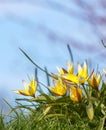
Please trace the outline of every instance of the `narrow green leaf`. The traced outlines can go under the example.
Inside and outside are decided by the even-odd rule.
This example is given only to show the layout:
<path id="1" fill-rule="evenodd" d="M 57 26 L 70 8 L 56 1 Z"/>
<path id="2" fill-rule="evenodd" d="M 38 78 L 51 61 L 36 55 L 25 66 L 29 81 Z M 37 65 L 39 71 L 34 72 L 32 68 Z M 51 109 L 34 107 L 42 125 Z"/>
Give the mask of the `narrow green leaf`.
<path id="1" fill-rule="evenodd" d="M 67 46 L 70 56 L 72 62 L 74 62 L 73 55 L 70 47 L 68 43 Z"/>
<path id="2" fill-rule="evenodd" d="M 30 99 L 26 100 L 30 102 L 36 101 L 37 102 L 44 101 L 48 102 L 55 101 L 57 98 L 54 96 L 49 96 L 45 94 L 41 94 L 43 95 Z"/>
<path id="3" fill-rule="evenodd" d="M 4 99 L 3 99 L 5 103 L 9 106 L 11 110 L 8 114 L 7 116 L 11 114 L 13 112 L 17 115 L 18 118 L 18 112 L 14 110 L 14 112 L 13 110 L 14 108 Z"/>
<path id="4" fill-rule="evenodd" d="M 38 71 L 36 67 L 35 70 L 35 78 L 38 82 Z"/>
<path id="5" fill-rule="evenodd" d="M 45 118 L 58 117 L 65 117 L 65 115 L 63 114 L 48 114 L 48 116 L 47 114 Z"/>
<path id="6" fill-rule="evenodd" d="M 103 46 L 106 48 L 106 46 L 103 41 L 102 39 L 101 41 Z"/>
<path id="7" fill-rule="evenodd" d="M 39 69 L 35 68 L 35 78 L 37 82 L 38 86 L 40 90 L 39 91 L 43 92 L 43 91 L 39 83 L 38 76 L 38 70 Z"/>
<path id="8" fill-rule="evenodd" d="M 54 78 L 56 77 L 54 77 L 50 74 L 48 73 L 38 65 L 25 53 L 21 48 L 19 48 L 22 53 L 27 57 L 27 60 L 28 58 L 30 62 L 39 69 L 47 74 L 47 75 L 53 77 Z"/>
<path id="9" fill-rule="evenodd" d="M 17 110 L 17 109 L 22 110 L 19 108 L 23 108 L 28 110 L 32 112 L 35 112 L 35 109 L 33 109 L 30 107 L 23 105 L 19 105 L 21 106 L 15 106 L 17 107 L 13 108 L 11 112 L 13 112 Z"/>
<path id="10" fill-rule="evenodd" d="M 50 79 L 49 79 L 47 67 L 45 67 L 46 75 L 47 82 L 47 86 L 50 86 Z"/>

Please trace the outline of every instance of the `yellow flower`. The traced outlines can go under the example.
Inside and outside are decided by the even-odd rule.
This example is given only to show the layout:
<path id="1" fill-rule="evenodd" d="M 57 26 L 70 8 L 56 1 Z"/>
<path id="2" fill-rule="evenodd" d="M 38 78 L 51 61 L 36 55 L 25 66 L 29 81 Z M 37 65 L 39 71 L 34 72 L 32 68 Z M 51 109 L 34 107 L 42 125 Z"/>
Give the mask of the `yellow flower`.
<path id="1" fill-rule="evenodd" d="M 77 87 L 71 86 L 69 90 L 70 90 L 70 98 L 72 101 L 81 102 L 82 98 L 82 92 L 81 88 Z"/>
<path id="2" fill-rule="evenodd" d="M 34 78 L 33 77 L 30 81 L 30 82 L 29 86 L 24 80 L 22 82 L 24 86 L 25 90 L 15 90 L 12 92 L 18 93 L 16 94 L 20 94 L 26 96 L 30 96 L 35 97 L 35 93 L 37 89 L 37 80 L 36 82 Z"/>
<path id="3" fill-rule="evenodd" d="M 64 78 L 67 80 L 68 80 L 77 84 L 82 84 L 87 81 L 88 77 L 88 67 L 86 62 L 84 62 L 83 68 L 79 63 L 78 66 L 78 74 L 77 75 L 68 73 L 69 74 L 64 74 L 63 77 Z"/>
<path id="4" fill-rule="evenodd" d="M 49 87 L 48 88 L 50 91 L 58 96 L 62 96 L 66 94 L 67 88 L 65 84 L 63 83 L 61 79 L 60 79 L 56 82 L 54 82 L 54 87 L 53 88 Z"/>
<path id="5" fill-rule="evenodd" d="M 101 77 L 100 73 L 99 73 L 96 75 L 93 73 L 90 79 L 88 80 L 88 84 L 94 88 L 98 89 L 99 85 L 100 85 Z"/>

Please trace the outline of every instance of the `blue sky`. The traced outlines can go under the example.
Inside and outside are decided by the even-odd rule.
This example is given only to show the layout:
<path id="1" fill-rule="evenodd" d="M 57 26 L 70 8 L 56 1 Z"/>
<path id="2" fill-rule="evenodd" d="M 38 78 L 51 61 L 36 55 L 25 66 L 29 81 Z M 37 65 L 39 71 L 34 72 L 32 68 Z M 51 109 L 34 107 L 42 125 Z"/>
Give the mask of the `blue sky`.
<path id="1" fill-rule="evenodd" d="M 46 4 L 44 4 L 45 7 L 41 6 L 39 2 L 34 4 L 30 3 L 22 2 L 11 2 L 0 2 L 0 60 L 1 58 L 0 67 L 0 96 L 1 108 L 5 105 L 1 99 L 4 98 L 13 104 L 16 97 L 20 97 L 18 95 L 14 94 L 11 90 L 19 89 L 23 89 L 22 82 L 23 78 L 28 81 L 27 75 L 32 76 L 34 73 L 34 67 L 19 50 L 19 47 L 26 51 L 27 54 L 32 57 L 35 62 L 42 67 L 47 66 L 50 72 L 57 72 L 56 68 L 57 66 L 61 67 L 66 67 L 66 60 L 70 59 L 69 54 L 67 50 L 66 44 L 70 42 L 70 38 L 73 42 L 70 43 L 72 51 L 74 56 L 75 62 L 83 62 L 86 58 L 91 62 L 93 66 L 98 64 L 104 59 L 99 55 L 103 54 L 101 50 L 106 51 L 100 43 L 100 39 L 93 33 L 90 25 L 86 22 L 73 16 L 71 18 L 64 13 L 52 9 L 46 8 Z M 44 74 L 39 71 L 39 77 L 42 82 L 45 82 Z M 71 6 L 73 11 L 77 13 L 80 10 L 74 4 Z M 105 63 L 101 63 L 99 68 L 105 67 Z M 67 0 L 66 4 L 67 8 L 69 6 Z M 78 43 L 72 39 L 76 39 L 76 41 L 81 41 Z"/>

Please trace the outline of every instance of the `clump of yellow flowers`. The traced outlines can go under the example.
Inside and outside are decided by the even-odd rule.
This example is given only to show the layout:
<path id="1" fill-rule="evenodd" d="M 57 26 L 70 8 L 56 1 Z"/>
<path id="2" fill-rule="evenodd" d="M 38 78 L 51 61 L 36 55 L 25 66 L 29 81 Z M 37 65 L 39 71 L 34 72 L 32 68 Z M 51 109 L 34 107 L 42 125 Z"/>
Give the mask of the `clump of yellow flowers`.
<path id="1" fill-rule="evenodd" d="M 46 74 L 50 79 L 51 77 L 52 84 L 50 85 L 51 84 L 48 85 L 40 84 L 41 82 L 37 79 L 34 78 L 34 77 L 31 79 L 29 84 L 27 84 L 24 80 L 22 81 L 25 88 L 24 90 L 14 90 L 15 93 L 20 94 L 25 96 L 29 96 L 34 97 L 26 101 L 32 102 L 34 101 L 40 104 L 41 103 L 45 105 L 47 107 L 44 112 L 44 117 L 51 109 L 51 114 L 53 111 L 54 106 L 61 105 L 61 108 L 64 104 L 68 104 L 68 109 L 71 109 L 72 105 L 73 103 L 73 105 L 77 104 L 76 107 L 84 106 L 86 113 L 90 121 L 94 119 L 96 113 L 96 117 L 98 114 L 97 110 L 102 113 L 102 117 L 98 117 L 100 118 L 100 123 L 99 127 L 102 128 L 104 125 L 106 117 L 106 84 L 103 78 L 103 76 L 106 77 L 106 71 L 104 68 L 104 72 L 102 75 L 98 70 L 96 73 L 94 69 L 92 69 L 91 73 L 87 62 L 85 60 L 83 64 L 78 63 L 77 66 L 77 68 L 75 68 L 74 62 L 67 62 L 66 65 L 66 70 L 65 68 L 57 67 L 58 73 L 54 74 L 54 73 L 51 74 L 46 71 L 33 62 L 31 58 L 29 58 L 27 54 L 22 50 L 21 50 L 28 59 L 39 69 L 46 73 Z M 39 84 L 45 86 L 46 86 L 48 92 L 43 92 L 39 91 Z M 36 91 L 37 91 L 41 94 L 35 96 Z M 37 119 L 40 120 L 41 118 Z"/>
<path id="2" fill-rule="evenodd" d="M 75 74 L 74 69 L 74 63 L 72 62 L 68 62 L 67 65 L 67 69 L 61 68 L 57 68 L 59 72 L 58 74 L 53 74 L 51 75 L 53 80 L 53 86 L 48 86 L 48 89 L 53 95 L 58 96 L 64 96 L 69 95 L 71 101 L 72 100 L 74 102 L 80 102 L 85 98 L 87 99 L 88 103 L 86 107 L 87 113 L 90 120 L 92 120 L 94 116 L 94 112 L 93 107 L 91 100 L 92 96 L 91 91 L 93 89 L 97 90 L 99 93 L 99 89 L 101 80 L 101 74 L 99 72 L 96 74 L 94 74 L 94 71 L 88 74 L 88 67 L 87 62 L 84 62 L 83 65 L 78 64 L 77 72 Z M 24 80 L 22 81 L 25 88 L 25 90 L 15 90 L 14 92 L 18 94 L 20 94 L 26 96 L 30 96 L 35 97 L 35 93 L 37 89 L 37 79 L 36 81 L 33 77 L 30 81 L 30 84 L 27 84 Z M 89 84 L 89 88 L 88 86 Z M 89 105 L 90 103 L 90 107 Z"/>

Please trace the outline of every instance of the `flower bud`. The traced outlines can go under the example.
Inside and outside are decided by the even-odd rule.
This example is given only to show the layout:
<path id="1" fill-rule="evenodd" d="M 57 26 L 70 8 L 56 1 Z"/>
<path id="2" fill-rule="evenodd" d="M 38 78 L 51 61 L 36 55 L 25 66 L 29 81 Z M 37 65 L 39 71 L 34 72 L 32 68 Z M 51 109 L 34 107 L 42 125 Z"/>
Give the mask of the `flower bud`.
<path id="1" fill-rule="evenodd" d="M 89 105 L 86 106 L 86 111 L 89 119 L 92 120 L 94 116 L 94 111 L 93 106 L 90 102 Z"/>

